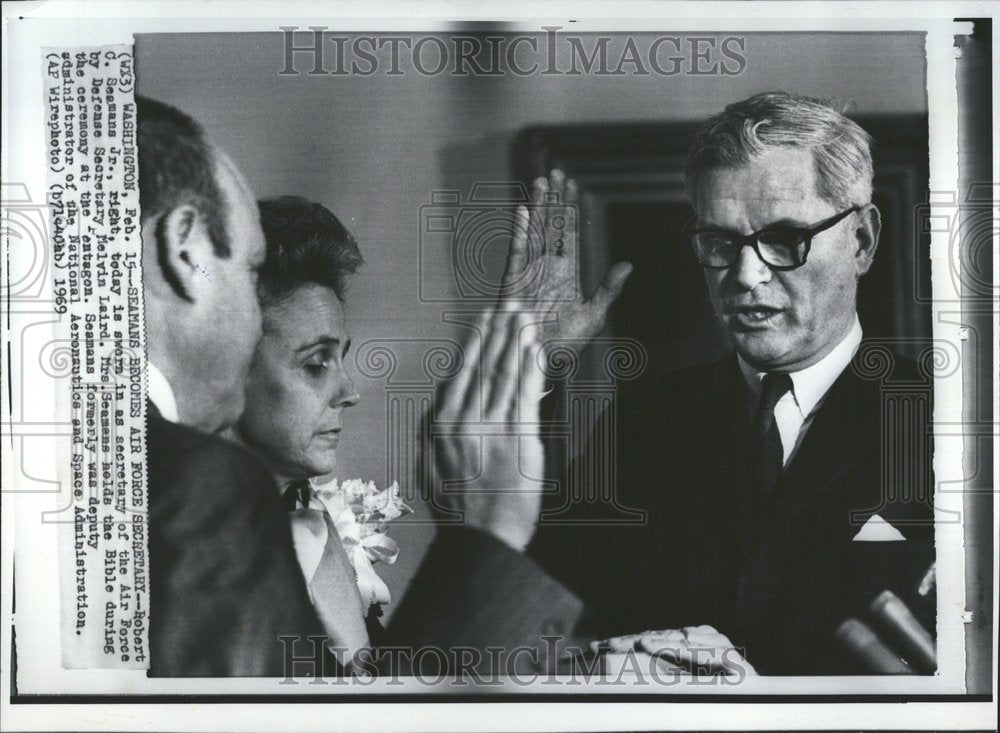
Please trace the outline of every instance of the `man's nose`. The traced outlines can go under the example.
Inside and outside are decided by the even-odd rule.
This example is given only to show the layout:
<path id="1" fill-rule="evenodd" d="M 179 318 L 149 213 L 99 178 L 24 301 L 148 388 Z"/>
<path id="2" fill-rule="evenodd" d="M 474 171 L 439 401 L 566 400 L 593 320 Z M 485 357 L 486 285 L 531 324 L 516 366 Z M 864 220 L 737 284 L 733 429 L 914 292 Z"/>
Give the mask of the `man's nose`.
<path id="1" fill-rule="evenodd" d="M 255 350 L 261 340 L 263 333 L 263 329 L 262 312 L 255 298 L 248 307 L 247 305 L 248 315 L 244 330 L 246 336 L 247 342 L 251 344 L 251 351 Z"/>
<path id="2" fill-rule="evenodd" d="M 770 268 L 757 254 L 752 246 L 745 246 L 741 250 L 737 259 L 730 268 L 729 275 L 739 286 L 742 290 L 751 291 L 759 284 L 769 281 L 772 273 Z"/>

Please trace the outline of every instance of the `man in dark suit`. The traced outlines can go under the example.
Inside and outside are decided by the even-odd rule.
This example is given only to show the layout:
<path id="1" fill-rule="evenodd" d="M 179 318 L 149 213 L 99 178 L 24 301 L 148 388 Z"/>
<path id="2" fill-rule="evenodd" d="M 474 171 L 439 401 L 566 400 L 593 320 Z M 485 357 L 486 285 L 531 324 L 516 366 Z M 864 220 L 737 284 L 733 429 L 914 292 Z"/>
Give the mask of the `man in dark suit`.
<path id="1" fill-rule="evenodd" d="M 264 246 L 255 199 L 233 162 L 206 141 L 199 126 L 182 112 L 154 100 L 138 100 L 144 291 L 147 333 L 149 406 L 148 429 L 151 675 L 162 676 L 284 675 L 281 636 L 321 633 L 294 556 L 288 528 L 281 515 L 273 483 L 266 468 L 250 452 L 212 435 L 236 421 L 243 411 L 245 377 L 261 328 L 256 292 L 256 270 L 264 258 Z"/>
<path id="2" fill-rule="evenodd" d="M 934 556 L 929 433 L 929 375 L 889 352 L 864 346 L 855 307 L 858 280 L 870 269 L 877 246 L 881 218 L 871 202 L 872 166 L 867 133 L 822 101 L 769 92 L 730 106 L 701 129 L 691 152 L 685 178 L 697 215 L 687 234 L 704 269 L 711 300 L 736 350 L 720 361 L 677 374 L 664 383 L 638 383 L 618 398 L 634 401 L 643 417 L 612 446 L 593 440 L 570 472 L 548 469 L 549 476 L 564 477 L 553 506 L 573 505 L 573 523 L 536 527 L 542 496 L 513 474 L 488 496 L 471 489 L 450 502 L 465 512 L 466 528 L 448 531 L 456 546 L 475 543 L 498 571 L 488 582 L 467 562 L 468 584 L 507 586 L 506 605 L 546 614 L 531 603 L 530 589 L 537 578 L 565 583 L 567 597 L 579 597 L 591 612 L 585 619 L 550 608 L 547 629 L 556 635 L 585 630 L 599 637 L 656 629 L 711 625 L 740 649 L 758 672 L 770 674 L 836 674 L 863 671 L 836 638 L 838 626 L 850 616 L 865 617 L 873 597 L 887 588 L 910 600 Z M 529 641 L 539 623 L 503 630 L 469 628 L 467 642 L 509 645 Z M 568 500 L 589 492 L 644 511 L 641 525 L 607 526 L 609 504 Z M 597 332 L 564 305 L 554 307 L 571 342 Z M 615 476 L 584 481 L 594 451 L 614 451 Z M 543 257 L 572 256 L 573 249 L 553 236 Z M 417 589 L 434 585 L 434 566 L 429 562 L 413 583 Z M 447 478 L 462 462 L 438 460 L 438 468 Z M 471 391 L 458 379 L 453 392 Z"/>

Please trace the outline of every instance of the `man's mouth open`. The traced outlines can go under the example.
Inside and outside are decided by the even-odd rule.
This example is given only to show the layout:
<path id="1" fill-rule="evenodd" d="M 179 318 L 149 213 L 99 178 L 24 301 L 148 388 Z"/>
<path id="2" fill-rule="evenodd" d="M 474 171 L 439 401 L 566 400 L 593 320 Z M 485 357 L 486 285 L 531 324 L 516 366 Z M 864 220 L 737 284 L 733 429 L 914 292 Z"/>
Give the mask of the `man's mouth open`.
<path id="1" fill-rule="evenodd" d="M 770 327 L 783 310 L 767 306 L 757 305 L 754 306 L 739 306 L 724 309 L 724 314 L 728 323 L 749 330 Z"/>

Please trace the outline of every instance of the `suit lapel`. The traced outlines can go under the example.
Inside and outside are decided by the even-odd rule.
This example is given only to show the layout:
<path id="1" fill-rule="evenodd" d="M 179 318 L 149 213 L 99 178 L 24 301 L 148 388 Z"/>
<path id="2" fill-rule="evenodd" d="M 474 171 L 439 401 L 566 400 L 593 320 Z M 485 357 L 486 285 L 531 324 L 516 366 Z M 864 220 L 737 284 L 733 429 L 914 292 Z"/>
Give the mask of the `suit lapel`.
<path id="1" fill-rule="evenodd" d="M 873 439 L 877 439 L 877 425 L 873 426 L 873 419 L 878 421 L 877 395 L 872 395 L 864 382 L 848 366 L 831 388 L 802 441 L 796 454 L 764 509 L 758 538 L 764 545 L 775 533 L 786 529 L 789 523 L 794 523 L 801 510 L 828 490 L 842 485 L 839 480 L 853 468 Z"/>
<path id="2" fill-rule="evenodd" d="M 698 493 L 709 492 L 717 509 L 733 503 L 734 492 L 744 494 L 746 435 L 749 425 L 749 416 L 747 404 L 747 391 L 734 353 L 728 356 L 710 368 L 708 382 L 710 394 L 707 399 L 703 397 L 699 408 L 700 418 L 696 421 L 685 420 L 694 427 L 692 434 L 685 436 L 689 442 L 687 450 L 699 455 L 700 468 L 709 470 L 698 480 Z"/>
<path id="3" fill-rule="evenodd" d="M 722 543 L 728 556 L 727 566 L 734 569 L 740 565 L 740 558 L 745 557 L 750 537 L 751 519 L 760 507 L 754 506 L 747 482 L 746 450 L 751 413 L 749 392 L 733 351 L 709 372 L 712 398 L 705 400 L 701 410 L 701 419 L 694 423 L 703 433 L 690 436 L 692 442 L 690 450 L 699 457 L 699 479 L 696 484 L 719 528 L 718 541 Z"/>

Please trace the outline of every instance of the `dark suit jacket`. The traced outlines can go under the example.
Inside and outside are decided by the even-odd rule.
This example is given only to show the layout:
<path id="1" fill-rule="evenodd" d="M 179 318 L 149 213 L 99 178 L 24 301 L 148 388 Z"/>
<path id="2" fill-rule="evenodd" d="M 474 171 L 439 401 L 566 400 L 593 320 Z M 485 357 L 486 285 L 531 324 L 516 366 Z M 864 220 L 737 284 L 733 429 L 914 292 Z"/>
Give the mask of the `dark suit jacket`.
<path id="1" fill-rule="evenodd" d="M 749 503 L 745 443 L 753 408 L 734 353 L 717 362 L 684 371 L 657 383 L 638 381 L 617 399 L 635 410 L 615 441 L 613 472 L 595 470 L 602 447 L 592 443 L 576 461 L 547 505 L 570 510 L 548 515 L 525 557 L 470 530 L 444 532 L 403 601 L 403 607 L 423 606 L 426 624 L 433 624 L 435 601 L 426 594 L 450 588 L 451 603 L 467 608 L 488 597 L 493 604 L 466 619 L 465 643 L 538 644 L 539 633 L 582 634 L 591 638 L 710 623 L 745 650 L 746 658 L 763 674 L 837 674 L 860 672 L 834 641 L 834 629 L 851 614 L 866 619 L 866 606 L 879 591 L 890 589 L 912 604 L 917 583 L 933 560 L 932 492 L 929 383 L 914 363 L 895 357 L 886 375 L 862 377 L 878 363 L 850 365 L 831 388 L 781 482 L 764 507 Z M 608 475 L 613 475 L 617 504 L 646 512 L 643 523 L 614 526 L 598 523 L 621 515 L 605 501 L 580 502 L 567 499 L 610 491 Z M 852 541 L 873 513 L 890 522 L 907 538 L 902 542 Z M 583 599 L 588 610 L 582 619 L 573 598 Z M 933 607 L 923 617 L 933 627 Z"/>
<path id="2" fill-rule="evenodd" d="M 260 459 L 249 451 L 225 440 L 164 420 L 150 404 L 148 431 L 151 676 L 286 676 L 286 660 L 291 654 L 304 661 L 293 670 L 298 675 L 334 677 L 344 673 L 336 658 L 305 638 L 326 636 L 315 613 L 294 552 L 286 510 L 280 506 L 272 477 Z M 452 573 L 456 562 L 445 532 L 428 563 L 437 570 L 437 580 L 418 584 L 420 591 L 395 616 L 391 634 L 386 635 L 372 614 L 368 617 L 371 642 L 418 648 L 427 645 L 448 649 L 469 641 L 469 629 L 480 631 L 484 614 L 502 613 L 520 634 L 529 627 L 528 616 L 503 607 L 504 589 L 481 593 L 483 586 Z M 544 577 L 540 584 L 553 592 L 537 596 L 544 606 L 567 604 L 574 616 L 580 603 L 556 582 Z M 363 666 L 370 672 L 408 673 L 407 655 L 394 660 L 387 655 Z M 477 554 L 463 557 L 468 576 L 489 577 L 491 565 Z M 510 562 L 533 567 L 522 555 L 498 555 L 499 569 L 509 569 Z M 464 548 L 500 545 L 484 536 L 463 544 Z M 291 648 L 279 640 L 280 635 L 303 640 Z M 455 600 L 463 594 L 472 601 L 464 604 Z M 321 663 L 313 664 L 317 649 Z"/>
<path id="3" fill-rule="evenodd" d="M 324 634 L 315 615 L 293 549 L 286 513 L 280 508 L 271 475 L 253 454 L 225 440 L 164 420 L 150 404 L 148 426 L 150 606 L 151 676 L 283 676 L 284 648 L 280 635 Z"/>
<path id="4" fill-rule="evenodd" d="M 414 650 L 430 647 L 443 650 L 445 656 L 428 655 L 418 667 L 429 678 L 442 673 L 461 674 L 462 667 L 484 675 L 543 671 L 553 668 L 556 661 L 545 641 L 546 636 L 570 637 L 583 609 L 581 600 L 529 558 L 479 530 L 445 526 L 439 532 L 385 631 L 385 646 Z M 490 649 L 506 651 L 491 656 Z M 403 674 L 412 670 L 403 662 Z"/>
<path id="5" fill-rule="evenodd" d="M 640 384 L 619 398 L 637 406 L 632 430 L 617 439 L 617 494 L 620 504 L 646 511 L 646 522 L 636 527 L 542 526 L 531 550 L 553 575 L 566 581 L 593 609 L 598 636 L 710 623 L 746 651 L 746 658 L 763 674 L 840 674 L 858 671 L 833 639 L 836 626 L 852 614 L 866 619 L 868 602 L 880 591 L 890 589 L 912 604 L 918 582 L 933 560 L 930 382 L 911 361 L 889 355 L 891 364 L 884 374 L 865 376 L 883 366 L 862 349 L 831 388 L 779 484 L 762 507 L 749 498 L 746 439 L 754 409 L 734 355 L 675 375 L 661 385 Z M 876 513 L 907 537 L 899 542 L 853 542 L 865 522 Z M 606 516 L 608 505 L 578 505 L 570 516 L 583 522 Z"/>
<path id="6" fill-rule="evenodd" d="M 294 551 L 286 509 L 281 507 L 271 474 L 255 454 L 233 443 L 166 420 L 150 404 L 148 430 L 151 676 L 172 677 L 285 676 L 290 670 L 285 661 L 293 655 L 302 661 L 290 671 L 309 678 L 317 674 L 330 678 L 344 673 L 337 659 L 322 648 L 325 632 L 315 613 Z M 428 583 L 420 588 L 430 603 L 396 613 L 395 635 L 387 637 L 372 613 L 367 622 L 372 644 L 394 642 L 411 648 L 429 644 L 446 648 L 462 644 L 464 624 L 478 625 L 478 616 L 496 599 L 474 593 L 474 608 L 452 604 L 456 579 L 450 576 L 447 546 L 442 540 L 436 567 L 443 571 L 443 584 Z M 363 666 L 370 672 L 408 673 L 409 667 L 384 656 Z M 545 580 L 576 608 L 580 604 L 553 581 Z M 517 616 L 510 617 L 521 631 L 524 627 Z M 281 635 L 302 641 L 281 642 Z"/>

